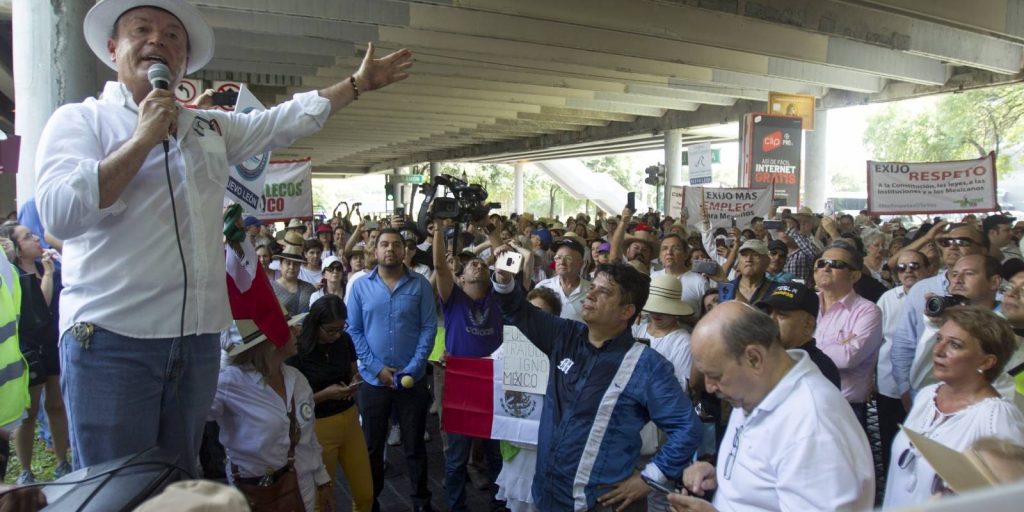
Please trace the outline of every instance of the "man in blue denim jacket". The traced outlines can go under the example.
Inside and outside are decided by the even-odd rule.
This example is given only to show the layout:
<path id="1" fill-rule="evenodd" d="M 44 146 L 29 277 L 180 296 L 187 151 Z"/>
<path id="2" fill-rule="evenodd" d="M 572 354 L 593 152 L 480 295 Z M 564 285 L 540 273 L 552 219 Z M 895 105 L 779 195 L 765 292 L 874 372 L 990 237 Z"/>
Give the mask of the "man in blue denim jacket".
<path id="1" fill-rule="evenodd" d="M 536 473 L 532 488 L 533 498 L 539 510 L 632 510 L 645 504 L 650 488 L 641 478 L 641 474 L 662 483 L 679 480 L 702 436 L 692 405 L 675 378 L 671 362 L 634 339 L 629 328 L 647 299 L 650 279 L 624 263 L 601 265 L 583 304 L 582 323 L 552 316 L 529 304 L 522 289 L 514 284 L 511 273 L 496 271 L 493 288 L 507 323 L 517 326 L 552 362 L 541 422 Z M 642 472 L 635 469 L 641 446 L 640 429 L 650 420 L 667 434 L 667 441 Z"/>

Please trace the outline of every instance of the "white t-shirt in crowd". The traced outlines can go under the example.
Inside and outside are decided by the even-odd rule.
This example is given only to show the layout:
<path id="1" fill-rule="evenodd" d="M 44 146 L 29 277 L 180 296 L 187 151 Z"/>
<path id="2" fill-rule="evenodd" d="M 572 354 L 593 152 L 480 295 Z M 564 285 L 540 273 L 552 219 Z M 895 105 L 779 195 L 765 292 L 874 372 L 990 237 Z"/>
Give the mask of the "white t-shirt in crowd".
<path id="1" fill-rule="evenodd" d="M 644 338 L 649 340 L 652 348 L 671 362 L 674 366 L 677 379 L 685 392 L 688 388 L 688 382 L 692 365 L 690 342 L 690 333 L 685 327 L 681 327 L 661 337 L 656 337 L 649 332 L 649 323 L 645 321 L 632 327 L 632 332 L 635 338 Z"/>
<path id="2" fill-rule="evenodd" d="M 560 300 L 562 304 L 561 318 L 574 320 L 582 322 L 582 303 L 587 293 L 589 293 L 591 286 L 591 282 L 582 278 L 577 287 L 567 296 L 563 291 L 560 281 L 560 277 L 556 275 L 537 284 L 537 287 L 543 287 L 553 290 Z"/>

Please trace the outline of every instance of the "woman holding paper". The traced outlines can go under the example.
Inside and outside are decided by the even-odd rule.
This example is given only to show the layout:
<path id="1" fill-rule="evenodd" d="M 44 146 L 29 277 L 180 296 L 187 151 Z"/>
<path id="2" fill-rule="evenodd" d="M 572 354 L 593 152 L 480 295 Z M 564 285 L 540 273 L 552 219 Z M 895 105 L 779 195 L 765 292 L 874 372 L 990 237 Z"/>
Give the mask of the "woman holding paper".
<path id="1" fill-rule="evenodd" d="M 917 395 L 903 427 L 958 451 L 966 449 L 978 438 L 989 436 L 1008 440 L 1020 444 L 1024 443 L 1024 417 L 1012 402 L 1002 397 L 991 384 L 1001 373 L 1016 347 L 1014 334 L 1008 322 L 990 311 L 975 307 L 957 307 L 947 311 L 933 351 L 934 374 L 939 383 L 923 388 Z M 900 432 L 894 440 L 883 508 L 922 503 L 943 488 L 943 483 L 931 466 L 915 449 L 904 432 Z"/>

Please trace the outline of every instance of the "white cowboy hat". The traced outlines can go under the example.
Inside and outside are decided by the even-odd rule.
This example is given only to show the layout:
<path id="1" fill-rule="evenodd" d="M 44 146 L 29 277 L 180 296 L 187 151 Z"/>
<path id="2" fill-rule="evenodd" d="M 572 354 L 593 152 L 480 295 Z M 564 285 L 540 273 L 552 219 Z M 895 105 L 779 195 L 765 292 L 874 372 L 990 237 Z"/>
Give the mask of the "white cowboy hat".
<path id="1" fill-rule="evenodd" d="M 212 59 L 214 52 L 214 33 L 197 8 L 183 0 L 101 0 L 86 13 L 83 29 L 86 41 L 93 53 L 111 69 L 117 70 L 116 64 L 110 58 L 107 43 L 120 16 L 129 10 L 141 7 L 155 7 L 166 11 L 178 18 L 188 34 L 189 48 L 186 67 L 186 74 L 192 74 L 205 66 Z"/>
<path id="2" fill-rule="evenodd" d="M 269 338 L 259 329 L 253 320 L 249 319 L 235 319 L 236 326 L 242 339 L 241 343 L 236 344 L 229 349 L 228 353 L 229 357 L 234 357 L 246 351 Z M 287 318 L 287 322 L 290 327 L 301 323 L 308 313 L 301 313 Z"/>

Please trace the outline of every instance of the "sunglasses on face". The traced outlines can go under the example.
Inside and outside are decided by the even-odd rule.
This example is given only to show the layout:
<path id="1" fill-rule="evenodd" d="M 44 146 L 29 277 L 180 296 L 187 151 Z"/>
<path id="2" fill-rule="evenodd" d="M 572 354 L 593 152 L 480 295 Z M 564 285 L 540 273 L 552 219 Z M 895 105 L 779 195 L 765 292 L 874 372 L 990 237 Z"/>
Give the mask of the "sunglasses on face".
<path id="1" fill-rule="evenodd" d="M 956 238 L 943 238 L 936 241 L 942 247 L 947 248 L 952 246 L 963 247 L 969 247 L 977 244 L 977 242 L 969 238 L 961 237 Z"/>
<path id="2" fill-rule="evenodd" d="M 769 255 L 772 257 L 777 257 L 784 256 L 787 254 L 780 252 L 782 251 L 769 251 Z"/>
<path id="3" fill-rule="evenodd" d="M 898 273 L 903 273 L 909 270 L 914 271 L 918 270 L 921 266 L 921 264 L 916 262 L 910 263 L 900 263 L 896 265 L 896 269 Z"/>
<path id="4" fill-rule="evenodd" d="M 818 269 L 823 269 L 827 267 L 834 270 L 849 270 L 853 267 L 848 263 L 842 260 L 826 259 L 820 259 L 816 261 L 815 267 Z"/>
<path id="5" fill-rule="evenodd" d="M 338 265 L 332 265 L 326 268 L 325 271 L 332 272 L 340 272 L 342 271 L 342 267 Z"/>

